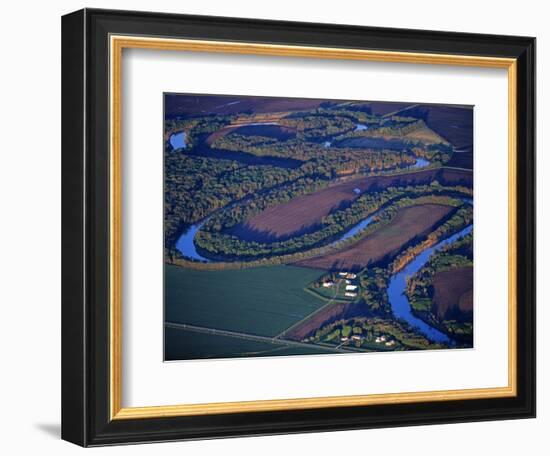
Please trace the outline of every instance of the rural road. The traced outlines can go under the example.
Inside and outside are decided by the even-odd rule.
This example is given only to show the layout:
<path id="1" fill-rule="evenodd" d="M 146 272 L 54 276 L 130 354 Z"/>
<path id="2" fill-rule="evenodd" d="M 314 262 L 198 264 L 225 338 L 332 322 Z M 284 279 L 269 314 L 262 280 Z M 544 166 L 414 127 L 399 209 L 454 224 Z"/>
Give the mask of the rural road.
<path id="1" fill-rule="evenodd" d="M 292 347 L 313 348 L 317 348 L 331 352 L 344 353 L 348 353 L 351 351 L 342 348 L 330 347 L 322 345 L 318 345 L 310 344 L 267 336 L 261 336 L 238 332 L 211 328 L 179 323 L 165 322 L 165 326 L 169 328 L 187 330 L 202 333 L 219 335 L 239 338 L 287 346 Z"/>

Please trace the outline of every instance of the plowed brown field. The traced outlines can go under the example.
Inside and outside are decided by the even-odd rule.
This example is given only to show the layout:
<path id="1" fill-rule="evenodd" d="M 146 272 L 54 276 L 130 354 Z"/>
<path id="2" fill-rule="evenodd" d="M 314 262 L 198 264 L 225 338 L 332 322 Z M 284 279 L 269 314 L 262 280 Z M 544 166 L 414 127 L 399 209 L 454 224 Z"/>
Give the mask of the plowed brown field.
<path id="1" fill-rule="evenodd" d="M 455 318 L 461 320 L 470 315 L 473 309 L 473 267 L 461 267 L 435 274 L 433 282 L 434 293 L 433 302 L 433 311 L 440 319 L 451 318 Z"/>
<path id="2" fill-rule="evenodd" d="M 381 228 L 370 235 L 353 244 L 346 249 L 299 262 L 295 265 L 326 270 L 359 270 L 372 263 L 391 258 L 401 251 L 402 247 L 415 238 L 424 236 L 454 209 L 449 206 L 434 204 L 425 204 L 423 205 L 413 206 L 402 209 L 389 224 Z"/>
<path id="3" fill-rule="evenodd" d="M 230 233 L 248 241 L 269 242 L 287 239 L 312 231 L 318 226 L 323 218 L 341 205 L 350 203 L 360 196 L 353 191 L 357 188 L 362 192 L 369 191 L 379 191 L 392 186 L 426 184 L 436 180 L 445 185 L 455 185 L 472 186 L 472 172 L 445 168 L 426 170 L 404 174 L 355 178 L 308 195 L 298 197 L 287 203 L 281 204 L 267 209 L 234 228 Z"/>

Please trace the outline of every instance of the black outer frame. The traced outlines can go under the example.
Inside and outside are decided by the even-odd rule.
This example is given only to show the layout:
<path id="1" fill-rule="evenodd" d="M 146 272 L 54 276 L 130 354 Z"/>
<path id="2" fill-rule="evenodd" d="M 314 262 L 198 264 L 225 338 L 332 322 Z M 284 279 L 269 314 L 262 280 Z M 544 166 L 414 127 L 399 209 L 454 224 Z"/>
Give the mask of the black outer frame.
<path id="1" fill-rule="evenodd" d="M 81 446 L 93 446 L 129 443 L 386 427 L 535 417 L 535 112 L 535 38 L 304 23 L 92 9 L 85 9 L 63 16 L 62 24 L 62 438 Z M 109 57 L 108 38 L 110 34 L 145 35 L 149 36 L 396 51 L 517 58 L 517 137 L 518 157 L 517 201 L 518 239 L 517 285 L 518 291 L 517 326 L 517 396 L 513 398 L 484 399 L 333 408 L 148 419 L 110 420 L 109 409 Z"/>

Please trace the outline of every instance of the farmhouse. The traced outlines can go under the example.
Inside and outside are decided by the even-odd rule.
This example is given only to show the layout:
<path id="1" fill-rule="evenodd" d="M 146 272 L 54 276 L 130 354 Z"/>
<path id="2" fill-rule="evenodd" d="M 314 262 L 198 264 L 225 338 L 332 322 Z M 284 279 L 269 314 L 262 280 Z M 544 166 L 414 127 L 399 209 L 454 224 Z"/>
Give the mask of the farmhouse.
<path id="1" fill-rule="evenodd" d="M 342 277 L 346 277 L 348 274 L 347 272 L 341 271 L 343 272 L 339 272 L 338 275 Z"/>
<path id="2" fill-rule="evenodd" d="M 356 279 L 357 275 L 353 273 L 347 273 L 346 276 L 347 279 L 352 279 L 350 280 Z"/>
<path id="3" fill-rule="evenodd" d="M 358 334 L 352 336 L 352 340 L 354 340 L 359 341 L 363 339 L 364 338 L 360 335 L 356 335 Z"/>
<path id="4" fill-rule="evenodd" d="M 346 285 L 345 290 L 348 291 L 353 291 L 357 290 L 358 287 L 355 285 Z"/>
<path id="5" fill-rule="evenodd" d="M 375 342 L 377 343 L 381 343 L 386 341 L 386 336 L 378 336 L 380 337 L 376 337 Z"/>
<path id="6" fill-rule="evenodd" d="M 323 287 L 328 288 L 332 287 L 334 284 L 334 282 L 329 280 L 327 280 L 322 283 L 322 285 Z"/>
<path id="7" fill-rule="evenodd" d="M 357 295 L 357 293 L 353 292 L 345 292 L 345 296 L 348 297 L 356 297 Z"/>
<path id="8" fill-rule="evenodd" d="M 395 341 L 393 340 L 389 341 L 384 344 L 387 346 L 391 346 L 395 345 Z"/>

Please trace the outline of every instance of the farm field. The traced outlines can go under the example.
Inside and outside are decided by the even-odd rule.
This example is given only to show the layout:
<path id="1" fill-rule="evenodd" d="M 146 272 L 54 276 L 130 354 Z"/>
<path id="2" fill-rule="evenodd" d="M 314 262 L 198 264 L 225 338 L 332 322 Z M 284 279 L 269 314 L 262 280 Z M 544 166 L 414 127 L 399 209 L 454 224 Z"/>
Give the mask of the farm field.
<path id="1" fill-rule="evenodd" d="M 298 236 L 315 228 L 323 218 L 340 206 L 353 201 L 360 196 L 353 190 L 358 189 L 362 192 L 369 191 L 378 191 L 394 186 L 426 184 L 436 180 L 443 185 L 463 185 L 467 187 L 471 186 L 473 177 L 471 172 L 444 168 L 439 168 L 399 174 L 363 177 L 351 179 L 316 192 L 295 198 L 289 202 L 270 207 L 233 228 L 230 233 L 248 241 L 269 242 L 277 240 L 283 240 L 293 236 Z"/>
<path id="2" fill-rule="evenodd" d="M 385 226 L 343 250 L 296 263 L 296 265 L 325 270 L 350 270 L 357 271 L 369 265 L 395 255 L 409 242 L 428 233 L 432 228 L 450 214 L 453 207 L 435 204 L 425 204 L 404 208 L 398 213 L 389 225 Z"/>
<path id="3" fill-rule="evenodd" d="M 375 102 L 369 102 L 368 105 L 372 113 L 372 114 L 384 116 L 389 114 L 395 112 L 402 110 L 412 105 L 414 103 L 386 102 L 379 102 L 373 101 Z"/>
<path id="4" fill-rule="evenodd" d="M 397 113 L 398 115 L 409 116 L 423 119 L 429 127 L 449 142 L 456 148 L 464 148 L 472 145 L 473 138 L 471 133 L 473 128 L 473 110 L 469 107 L 453 107 L 437 105 L 417 105 L 403 109 Z"/>
<path id="5" fill-rule="evenodd" d="M 165 361 L 200 359 L 208 359 L 242 357 L 254 357 L 282 355 L 305 355 L 333 353 L 316 345 L 297 347 L 290 347 L 278 342 L 263 342 L 228 336 L 207 334 L 192 331 L 165 327 Z"/>
<path id="6" fill-rule="evenodd" d="M 440 320 L 449 319 L 456 319 L 461 320 L 461 314 L 469 315 L 473 310 L 473 267 L 461 267 L 445 271 L 436 273 L 433 280 L 434 293 L 432 311 L 437 315 Z"/>
<path id="7" fill-rule="evenodd" d="M 473 169 L 473 110 L 469 107 L 455 107 L 432 105 L 426 105 L 422 106 L 412 106 L 401 111 L 397 114 L 420 118 L 424 120 L 429 127 L 446 140 L 450 142 L 458 152 L 453 155 L 448 163 L 449 166 L 464 167 L 462 168 Z"/>
<path id="8" fill-rule="evenodd" d="M 303 290 L 306 286 L 320 275 L 318 271 L 290 266 L 274 266 L 241 270 L 203 271 L 165 265 L 165 321 L 265 336 L 275 336 L 325 304 L 325 301 Z"/>
<path id="9" fill-rule="evenodd" d="M 182 96 L 179 94 L 168 94 L 165 98 L 165 113 L 167 116 L 186 115 L 203 115 L 212 113 L 221 114 L 231 114 L 240 113 L 246 111 L 251 111 L 258 113 L 283 112 L 288 111 L 303 110 L 315 108 L 322 104 L 326 100 L 310 99 L 302 99 L 259 97 L 225 96 L 214 95 Z"/>
<path id="10" fill-rule="evenodd" d="M 329 306 L 325 306 L 319 311 L 295 325 L 286 332 L 285 333 L 285 338 L 299 341 L 303 339 L 308 335 L 315 332 L 319 328 L 327 324 L 336 319 L 340 319 L 361 312 L 361 304 L 337 302 Z"/>

